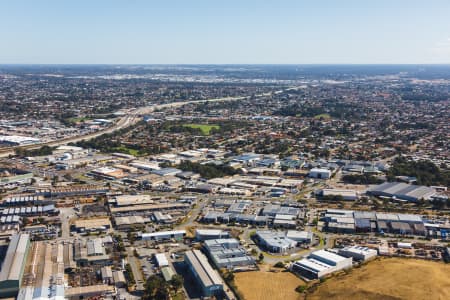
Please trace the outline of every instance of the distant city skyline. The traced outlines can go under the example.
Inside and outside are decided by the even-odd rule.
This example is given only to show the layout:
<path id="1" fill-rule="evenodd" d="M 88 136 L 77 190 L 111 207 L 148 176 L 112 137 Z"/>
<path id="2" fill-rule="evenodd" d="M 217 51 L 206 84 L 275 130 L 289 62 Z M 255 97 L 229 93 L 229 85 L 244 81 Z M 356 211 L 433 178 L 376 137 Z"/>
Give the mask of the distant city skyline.
<path id="1" fill-rule="evenodd" d="M 450 64 L 450 1 L 440 0 L 422 1 L 418 0 L 340 1 L 325 0 L 307 1 L 207 1 L 203 0 L 195 1 L 114 1 L 98 0 L 58 1 L 54 0 L 32 1 L 0 1 L 0 64 Z"/>

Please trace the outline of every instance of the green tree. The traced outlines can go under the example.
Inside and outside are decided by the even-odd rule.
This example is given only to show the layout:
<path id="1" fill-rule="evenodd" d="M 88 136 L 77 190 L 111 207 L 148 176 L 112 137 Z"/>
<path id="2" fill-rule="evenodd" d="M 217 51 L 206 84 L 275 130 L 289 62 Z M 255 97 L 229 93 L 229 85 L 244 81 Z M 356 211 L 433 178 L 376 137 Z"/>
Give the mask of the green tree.
<path id="1" fill-rule="evenodd" d="M 171 281 L 170 279 L 170 283 L 176 292 L 183 286 L 183 277 L 181 275 L 175 274 L 174 276 L 173 274 Z"/>

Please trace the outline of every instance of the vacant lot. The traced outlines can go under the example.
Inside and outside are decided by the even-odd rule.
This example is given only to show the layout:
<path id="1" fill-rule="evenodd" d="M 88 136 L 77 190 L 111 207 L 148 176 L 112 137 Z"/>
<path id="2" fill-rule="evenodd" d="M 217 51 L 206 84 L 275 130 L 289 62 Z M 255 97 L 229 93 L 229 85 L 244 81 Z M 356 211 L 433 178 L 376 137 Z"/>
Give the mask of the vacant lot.
<path id="1" fill-rule="evenodd" d="M 193 128 L 200 129 L 204 135 L 209 135 L 211 130 L 214 128 L 215 129 L 219 129 L 220 127 L 219 125 L 203 124 L 186 124 L 183 126 Z"/>
<path id="2" fill-rule="evenodd" d="M 420 260 L 393 258 L 386 258 L 374 261 L 365 266 L 357 269 L 353 269 L 350 274 L 331 278 L 321 285 L 312 294 L 307 295 L 307 299 L 369 299 L 374 300 L 383 299 L 450 299 L 450 265 L 446 265 L 442 263 Z"/>
<path id="3" fill-rule="evenodd" d="M 301 295 L 295 291 L 295 288 L 300 285 L 304 284 L 304 282 L 291 273 L 287 272 L 278 272 L 278 273 L 262 271 L 257 271 L 255 272 L 249 272 L 235 273 L 235 278 L 234 280 L 238 289 L 243 295 L 245 300 L 291 300 L 302 299 Z"/>

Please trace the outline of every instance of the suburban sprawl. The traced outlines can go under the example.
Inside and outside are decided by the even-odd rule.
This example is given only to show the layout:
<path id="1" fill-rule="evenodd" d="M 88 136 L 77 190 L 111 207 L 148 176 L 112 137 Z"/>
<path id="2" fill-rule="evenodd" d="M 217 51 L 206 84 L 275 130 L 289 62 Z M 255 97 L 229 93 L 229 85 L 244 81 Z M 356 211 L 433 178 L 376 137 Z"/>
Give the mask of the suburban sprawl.
<path id="1" fill-rule="evenodd" d="M 0 298 L 25 300 L 42 299 L 276 299 L 449 299 L 450 218 L 450 68 L 446 66 L 275 66 L 215 65 L 153 66 L 8 66 L 0 66 Z M 444 273 L 448 281 L 427 280 L 429 294 L 403 296 L 388 288 L 382 278 L 424 269 L 433 274 Z M 338 289 L 340 281 L 354 284 L 359 277 L 374 281 L 347 295 Z"/>

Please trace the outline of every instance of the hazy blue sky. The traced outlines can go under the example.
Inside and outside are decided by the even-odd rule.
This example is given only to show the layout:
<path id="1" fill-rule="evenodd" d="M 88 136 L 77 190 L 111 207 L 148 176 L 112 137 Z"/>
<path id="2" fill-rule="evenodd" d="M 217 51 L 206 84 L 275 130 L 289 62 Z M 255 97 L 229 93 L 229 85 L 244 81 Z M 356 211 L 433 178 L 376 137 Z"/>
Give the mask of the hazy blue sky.
<path id="1" fill-rule="evenodd" d="M 212 0 L 207 1 L 185 0 L 146 1 L 82 0 L 65 1 L 61 0 L 2 0 L 0 4 L 0 63 L 154 63 L 159 64 L 174 63 L 407 63 L 450 63 L 450 0 L 314 0 L 306 1 L 260 0 L 256 1 Z"/>

